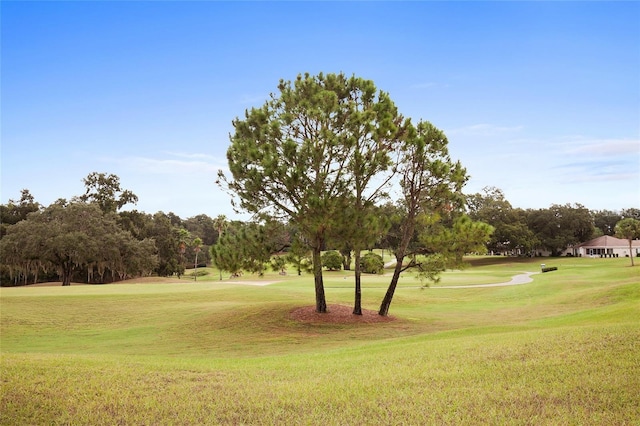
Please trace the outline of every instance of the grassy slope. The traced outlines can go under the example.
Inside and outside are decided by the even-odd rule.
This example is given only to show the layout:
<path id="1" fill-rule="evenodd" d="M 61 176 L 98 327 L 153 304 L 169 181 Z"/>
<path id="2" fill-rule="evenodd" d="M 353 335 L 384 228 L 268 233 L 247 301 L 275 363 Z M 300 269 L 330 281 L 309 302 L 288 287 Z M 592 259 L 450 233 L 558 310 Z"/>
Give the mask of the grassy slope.
<path id="1" fill-rule="evenodd" d="M 638 424 L 640 416 L 640 269 L 628 267 L 628 259 L 544 259 L 560 270 L 534 276 L 534 283 L 519 286 L 470 289 L 421 289 L 407 274 L 398 290 L 390 311 L 398 320 L 385 324 L 311 325 L 291 321 L 289 310 L 313 302 L 312 278 L 291 276 L 267 287 L 222 284 L 209 275 L 196 283 L 19 288 L 0 290 L 2 371 L 0 424 L 306 424 L 313 423 L 340 424 Z M 470 270 L 445 273 L 442 285 L 508 281 L 510 274 L 538 270 L 540 260 L 478 259 Z M 349 273 L 335 272 L 325 275 L 328 303 L 352 304 L 352 291 Z M 364 277 L 363 307 L 376 310 L 384 292 L 388 277 Z M 275 274 L 262 280 L 282 279 Z"/>

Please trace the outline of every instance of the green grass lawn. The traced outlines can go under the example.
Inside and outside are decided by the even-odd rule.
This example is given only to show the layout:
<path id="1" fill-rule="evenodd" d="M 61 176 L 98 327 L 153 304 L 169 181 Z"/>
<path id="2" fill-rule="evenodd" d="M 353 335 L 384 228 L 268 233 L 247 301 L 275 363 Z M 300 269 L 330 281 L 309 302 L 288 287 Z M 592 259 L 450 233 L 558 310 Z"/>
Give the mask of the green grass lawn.
<path id="1" fill-rule="evenodd" d="M 264 277 L 243 276 L 234 281 L 275 282 L 266 286 L 235 284 L 220 280 L 215 269 L 208 275 L 175 283 L 128 284 L 6 288 L 0 290 L 0 345 L 1 357 L 0 424 L 164 425 L 169 424 L 393 424 L 640 425 L 640 267 L 630 268 L 628 259 L 547 258 L 519 259 L 496 257 L 471 259 L 472 266 L 462 271 L 447 271 L 438 285 L 426 289 L 408 273 L 404 274 L 390 310 L 395 321 L 372 324 L 308 324 L 291 319 L 292 309 L 314 304 L 313 277 L 271 273 Z M 338 271 L 325 274 L 327 303 L 351 305 L 353 300 L 352 274 Z M 559 270 L 533 276 L 533 283 L 507 287 L 443 289 L 434 287 L 505 282 L 515 273 L 539 271 L 542 262 Z M 377 310 L 390 276 L 363 276 L 363 308 Z"/>

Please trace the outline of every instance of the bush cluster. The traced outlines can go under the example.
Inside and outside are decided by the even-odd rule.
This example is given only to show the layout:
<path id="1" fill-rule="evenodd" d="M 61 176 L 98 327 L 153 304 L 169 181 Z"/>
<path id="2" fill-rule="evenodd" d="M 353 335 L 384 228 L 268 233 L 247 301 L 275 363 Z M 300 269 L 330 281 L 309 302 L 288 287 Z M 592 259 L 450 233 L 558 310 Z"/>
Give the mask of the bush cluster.
<path id="1" fill-rule="evenodd" d="M 361 257 L 360 262 L 362 272 L 373 274 L 381 274 L 384 269 L 384 264 L 383 260 L 381 256 L 372 252 L 370 252 Z"/>
<path id="2" fill-rule="evenodd" d="M 341 254 L 334 250 L 330 250 L 322 254 L 321 259 L 322 265 L 329 270 L 340 270 L 342 266 L 342 258 Z"/>

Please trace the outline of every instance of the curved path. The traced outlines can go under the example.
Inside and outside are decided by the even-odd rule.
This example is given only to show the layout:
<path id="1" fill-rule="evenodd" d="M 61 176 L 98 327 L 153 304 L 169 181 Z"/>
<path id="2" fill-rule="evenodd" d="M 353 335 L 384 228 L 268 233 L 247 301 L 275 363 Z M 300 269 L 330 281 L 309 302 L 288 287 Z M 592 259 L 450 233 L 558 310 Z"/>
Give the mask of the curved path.
<path id="1" fill-rule="evenodd" d="M 524 273 L 513 276 L 510 281 L 506 282 L 499 283 L 485 284 L 467 285 L 451 286 L 431 286 L 427 288 L 440 289 L 447 289 L 470 288 L 497 287 L 518 285 L 530 283 L 534 280 L 530 276 L 539 273 L 537 272 L 524 272 Z"/>
<path id="2" fill-rule="evenodd" d="M 524 273 L 513 276 L 510 281 L 501 283 L 481 284 L 468 285 L 448 286 L 432 286 L 426 287 L 433 289 L 453 289 L 474 288 L 497 287 L 518 285 L 530 283 L 534 280 L 530 276 L 539 273 L 537 272 L 524 272 Z M 237 281 L 229 280 L 217 281 L 222 284 L 236 284 L 243 285 L 264 286 L 276 283 L 281 281 L 245 281 L 239 280 Z"/>

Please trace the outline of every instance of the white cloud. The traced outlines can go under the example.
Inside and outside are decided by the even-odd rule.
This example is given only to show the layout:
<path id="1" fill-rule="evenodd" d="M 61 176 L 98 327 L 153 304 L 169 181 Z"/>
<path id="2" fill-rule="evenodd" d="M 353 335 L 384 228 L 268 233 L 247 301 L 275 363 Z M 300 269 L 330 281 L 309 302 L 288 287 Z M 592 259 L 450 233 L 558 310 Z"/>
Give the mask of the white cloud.
<path id="1" fill-rule="evenodd" d="M 186 176 L 187 175 L 216 175 L 219 169 L 227 170 L 227 166 L 226 161 L 207 154 L 195 153 L 176 153 L 164 152 L 169 157 L 163 158 L 155 158 L 151 157 L 135 156 L 120 158 L 109 158 L 104 161 L 120 165 L 139 174 L 143 174 L 147 173 L 151 174 L 174 175 Z"/>
<path id="2" fill-rule="evenodd" d="M 501 126 L 485 123 L 477 124 L 454 129 L 445 130 L 446 135 L 465 136 L 491 136 L 516 133 L 522 131 L 524 126 Z"/>
<path id="3" fill-rule="evenodd" d="M 615 156 L 619 155 L 636 154 L 640 154 L 640 140 L 636 139 L 601 139 L 599 140 L 581 140 L 568 142 L 568 147 L 566 152 L 572 154 L 597 155 Z"/>
<path id="4" fill-rule="evenodd" d="M 569 182 L 613 182 L 640 182 L 640 141 L 632 139 L 598 139 L 572 138 L 558 143 L 556 157 L 564 160 L 554 168 Z"/>
<path id="5" fill-rule="evenodd" d="M 438 85 L 438 84 L 434 82 L 428 82 L 424 83 L 420 83 L 409 86 L 413 89 L 427 89 L 435 87 L 439 86 Z"/>
<path id="6" fill-rule="evenodd" d="M 216 159 L 217 158 L 209 154 L 199 153 L 193 153 L 177 152 L 165 151 L 164 153 L 170 156 L 178 157 L 181 158 L 198 159 L 215 161 Z"/>

